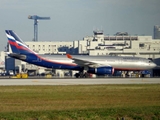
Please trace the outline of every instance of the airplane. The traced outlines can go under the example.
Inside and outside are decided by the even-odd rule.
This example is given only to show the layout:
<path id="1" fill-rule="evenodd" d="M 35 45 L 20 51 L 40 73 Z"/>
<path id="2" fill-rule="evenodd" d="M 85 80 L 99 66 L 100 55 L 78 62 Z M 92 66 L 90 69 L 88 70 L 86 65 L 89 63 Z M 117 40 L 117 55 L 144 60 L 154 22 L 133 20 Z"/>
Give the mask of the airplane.
<path id="1" fill-rule="evenodd" d="M 56 58 L 53 59 L 55 60 L 47 59 L 39 55 L 28 47 L 13 30 L 5 30 L 8 41 L 12 51 L 12 53 L 9 53 L 8 56 L 24 61 L 31 64 L 44 67 L 53 69 L 57 69 L 72 70 L 78 71 L 80 72 L 76 74 L 77 79 L 79 77 L 88 77 L 88 74 L 105 75 L 110 75 L 114 74 L 115 70 L 122 71 L 142 71 L 152 69 L 156 67 L 156 65 L 152 60 L 138 57 L 134 57 L 110 56 L 85 56 L 73 57 L 72 55 L 68 54 L 66 54 L 65 58 L 61 59 L 56 57 Z"/>

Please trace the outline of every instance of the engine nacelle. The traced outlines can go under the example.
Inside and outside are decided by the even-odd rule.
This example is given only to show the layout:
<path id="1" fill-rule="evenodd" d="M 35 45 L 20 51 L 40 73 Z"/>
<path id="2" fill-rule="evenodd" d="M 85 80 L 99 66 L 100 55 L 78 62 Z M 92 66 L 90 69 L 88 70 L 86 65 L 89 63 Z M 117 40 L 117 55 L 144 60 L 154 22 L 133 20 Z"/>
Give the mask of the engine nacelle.
<path id="1" fill-rule="evenodd" d="M 109 66 L 105 66 L 103 67 L 93 68 L 89 68 L 88 73 L 90 73 L 100 75 L 113 74 L 114 72 L 114 68 Z"/>

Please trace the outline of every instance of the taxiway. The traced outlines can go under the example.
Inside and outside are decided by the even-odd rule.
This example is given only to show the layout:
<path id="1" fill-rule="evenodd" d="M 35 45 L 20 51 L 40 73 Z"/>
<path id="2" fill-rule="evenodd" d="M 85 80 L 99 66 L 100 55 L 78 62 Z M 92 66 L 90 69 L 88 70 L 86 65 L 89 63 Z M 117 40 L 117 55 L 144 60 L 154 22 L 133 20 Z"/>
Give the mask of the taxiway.
<path id="1" fill-rule="evenodd" d="M 54 78 L 56 79 L 0 79 L 0 86 L 4 86 L 21 85 L 91 85 L 98 84 L 96 85 L 101 84 L 160 84 L 160 78 L 88 78 L 82 79 L 84 78 L 76 79 L 66 79 L 68 78 L 64 79 L 60 79 Z"/>

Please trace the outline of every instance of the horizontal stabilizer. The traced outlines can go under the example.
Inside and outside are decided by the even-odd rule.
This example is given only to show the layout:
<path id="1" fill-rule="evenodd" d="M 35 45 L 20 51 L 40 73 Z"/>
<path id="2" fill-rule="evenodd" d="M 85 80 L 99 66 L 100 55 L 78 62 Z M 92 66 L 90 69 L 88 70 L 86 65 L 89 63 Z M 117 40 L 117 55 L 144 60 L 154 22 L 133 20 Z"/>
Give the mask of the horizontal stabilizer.
<path id="1" fill-rule="evenodd" d="M 25 55 L 23 55 L 15 53 L 11 53 L 9 54 L 8 55 L 8 56 L 22 60 L 26 60 L 27 56 Z"/>

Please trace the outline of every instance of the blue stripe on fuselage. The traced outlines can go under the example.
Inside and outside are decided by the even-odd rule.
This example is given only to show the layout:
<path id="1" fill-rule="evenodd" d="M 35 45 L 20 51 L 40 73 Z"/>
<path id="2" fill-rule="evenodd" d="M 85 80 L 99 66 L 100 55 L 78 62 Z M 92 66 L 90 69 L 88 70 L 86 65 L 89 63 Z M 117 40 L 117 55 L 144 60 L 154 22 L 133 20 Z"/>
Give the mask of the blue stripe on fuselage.
<path id="1" fill-rule="evenodd" d="M 56 69 L 63 69 L 76 70 L 80 70 L 83 69 L 79 66 L 69 64 L 65 63 L 59 63 L 45 59 L 44 59 L 37 55 L 33 54 L 27 54 L 26 57 L 27 55 L 27 59 L 25 61 L 29 63 L 44 67 Z"/>

